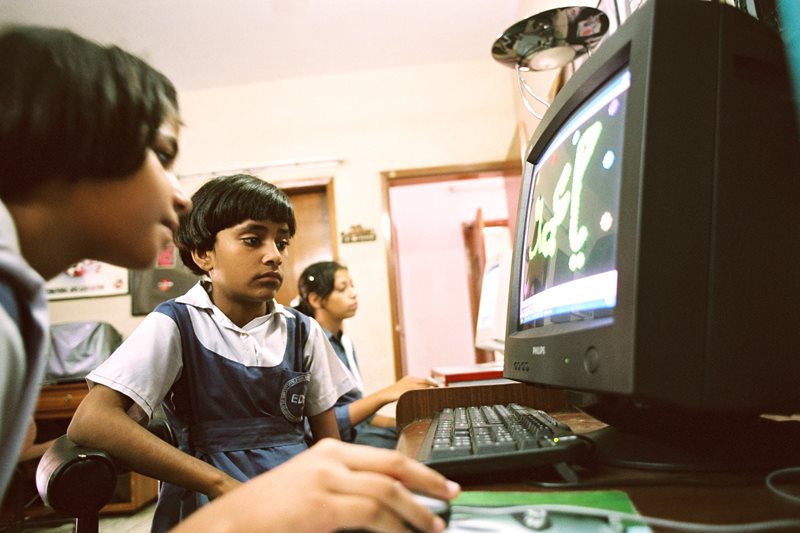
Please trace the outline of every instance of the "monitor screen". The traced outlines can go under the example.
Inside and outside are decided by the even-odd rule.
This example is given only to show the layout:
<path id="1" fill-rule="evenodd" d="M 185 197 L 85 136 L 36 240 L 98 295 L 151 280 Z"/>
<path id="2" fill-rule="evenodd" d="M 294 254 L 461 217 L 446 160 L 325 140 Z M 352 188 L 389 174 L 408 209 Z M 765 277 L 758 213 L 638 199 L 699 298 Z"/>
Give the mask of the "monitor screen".
<path id="1" fill-rule="evenodd" d="M 530 328 L 560 322 L 587 320 L 611 315 L 616 303 L 617 281 L 616 258 L 616 233 L 619 208 L 619 193 L 627 90 L 630 86 L 630 69 L 624 69 L 615 75 L 582 104 L 564 124 L 543 152 L 533 170 L 534 185 L 531 189 L 524 233 L 524 248 L 519 303 L 519 320 L 521 328 Z"/>

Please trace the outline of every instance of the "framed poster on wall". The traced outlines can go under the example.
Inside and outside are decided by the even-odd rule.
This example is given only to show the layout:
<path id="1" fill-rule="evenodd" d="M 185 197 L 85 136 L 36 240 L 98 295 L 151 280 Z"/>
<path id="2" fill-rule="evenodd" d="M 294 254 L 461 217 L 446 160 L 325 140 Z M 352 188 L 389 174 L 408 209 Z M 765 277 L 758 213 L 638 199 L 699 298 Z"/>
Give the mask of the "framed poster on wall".
<path id="1" fill-rule="evenodd" d="M 128 294 L 129 289 L 127 269 L 99 261 L 87 259 L 74 264 L 65 271 L 48 281 L 45 287 L 48 300 L 57 300 L 122 295 Z"/>
<path id="2" fill-rule="evenodd" d="M 137 316 L 144 315 L 154 310 L 157 305 L 164 301 L 180 296 L 189 290 L 200 278 L 183 265 L 176 246 L 172 245 L 160 253 L 156 264 L 152 269 L 131 271 L 130 275 L 132 315 Z"/>

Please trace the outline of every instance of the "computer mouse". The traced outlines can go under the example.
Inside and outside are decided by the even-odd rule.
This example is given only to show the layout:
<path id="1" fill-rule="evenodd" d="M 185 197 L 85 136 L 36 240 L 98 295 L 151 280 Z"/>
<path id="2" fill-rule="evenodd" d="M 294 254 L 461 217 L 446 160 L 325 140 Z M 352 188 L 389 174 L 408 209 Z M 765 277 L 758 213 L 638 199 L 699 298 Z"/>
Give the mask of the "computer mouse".
<path id="1" fill-rule="evenodd" d="M 432 512 L 443 519 L 447 525 L 449 522 L 451 511 L 450 504 L 448 501 L 435 498 L 422 494 L 412 492 L 412 497 L 420 504 L 426 507 Z M 340 530 L 336 533 L 368 533 L 367 530 L 359 529 L 349 529 L 345 530 Z M 421 533 L 421 531 L 409 523 L 405 522 L 405 526 L 413 533 Z"/>
<path id="2" fill-rule="evenodd" d="M 447 501 L 425 495 L 418 493 L 412 493 L 412 496 L 416 502 L 427 508 L 433 513 L 442 518 L 447 525 L 449 522 L 451 511 L 450 503 Z M 410 530 L 417 533 L 419 530 L 406 523 Z"/>

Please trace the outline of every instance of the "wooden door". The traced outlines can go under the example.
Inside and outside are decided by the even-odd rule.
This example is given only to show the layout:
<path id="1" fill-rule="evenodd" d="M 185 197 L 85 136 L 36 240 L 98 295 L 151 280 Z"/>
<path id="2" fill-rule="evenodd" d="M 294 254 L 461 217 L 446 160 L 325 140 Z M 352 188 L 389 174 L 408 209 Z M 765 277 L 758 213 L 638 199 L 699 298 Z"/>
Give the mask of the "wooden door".
<path id="1" fill-rule="evenodd" d="M 335 259 L 338 253 L 335 229 L 335 215 L 333 205 L 333 183 L 332 179 L 309 182 L 300 184 L 275 184 L 289 196 L 295 212 L 297 230 L 290 244 L 288 258 L 284 266 L 284 283 L 275 298 L 279 303 L 289 306 L 298 295 L 297 284 L 303 269 L 314 262 Z"/>

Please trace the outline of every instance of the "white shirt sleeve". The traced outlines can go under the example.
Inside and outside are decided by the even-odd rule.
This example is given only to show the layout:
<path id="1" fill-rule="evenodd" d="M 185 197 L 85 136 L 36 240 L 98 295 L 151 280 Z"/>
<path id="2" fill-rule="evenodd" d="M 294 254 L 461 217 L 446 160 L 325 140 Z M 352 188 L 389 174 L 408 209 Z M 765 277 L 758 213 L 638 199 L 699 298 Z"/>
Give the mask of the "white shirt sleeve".
<path id="1" fill-rule="evenodd" d="M 311 326 L 308 340 L 304 349 L 304 366 L 312 374 L 306 398 L 306 405 L 305 412 L 307 416 L 315 416 L 333 407 L 339 397 L 351 390 L 356 386 L 332 348 L 321 327 L 314 319 L 310 319 Z"/>
<path id="2" fill-rule="evenodd" d="M 3 416 L 0 420 L 0 442 L 4 450 L 11 446 L 11 442 L 20 441 L 19 436 L 13 434 L 19 431 L 19 404 L 24 395 L 26 361 L 24 344 L 17 325 L 1 305 L 0 307 L 0 361 L 0 403 L 0 412 Z M 4 488 L 0 485 L 0 494 Z"/>
<path id="3" fill-rule="evenodd" d="M 14 408 L 21 394 L 25 375 L 25 348 L 18 327 L 2 306 L 0 306 L 0 351 L 3 355 L 0 361 L 1 368 L 0 375 L 0 396 L 3 408 Z"/>
<path id="4" fill-rule="evenodd" d="M 182 369 L 182 350 L 180 336 L 177 325 L 172 319 L 163 314 L 153 312 L 146 316 L 144 320 L 111 356 L 86 377 L 90 387 L 94 384 L 102 384 L 130 398 L 135 403 L 129 414 L 135 419 L 152 418 L 154 411 L 160 404 L 179 377 Z"/>

